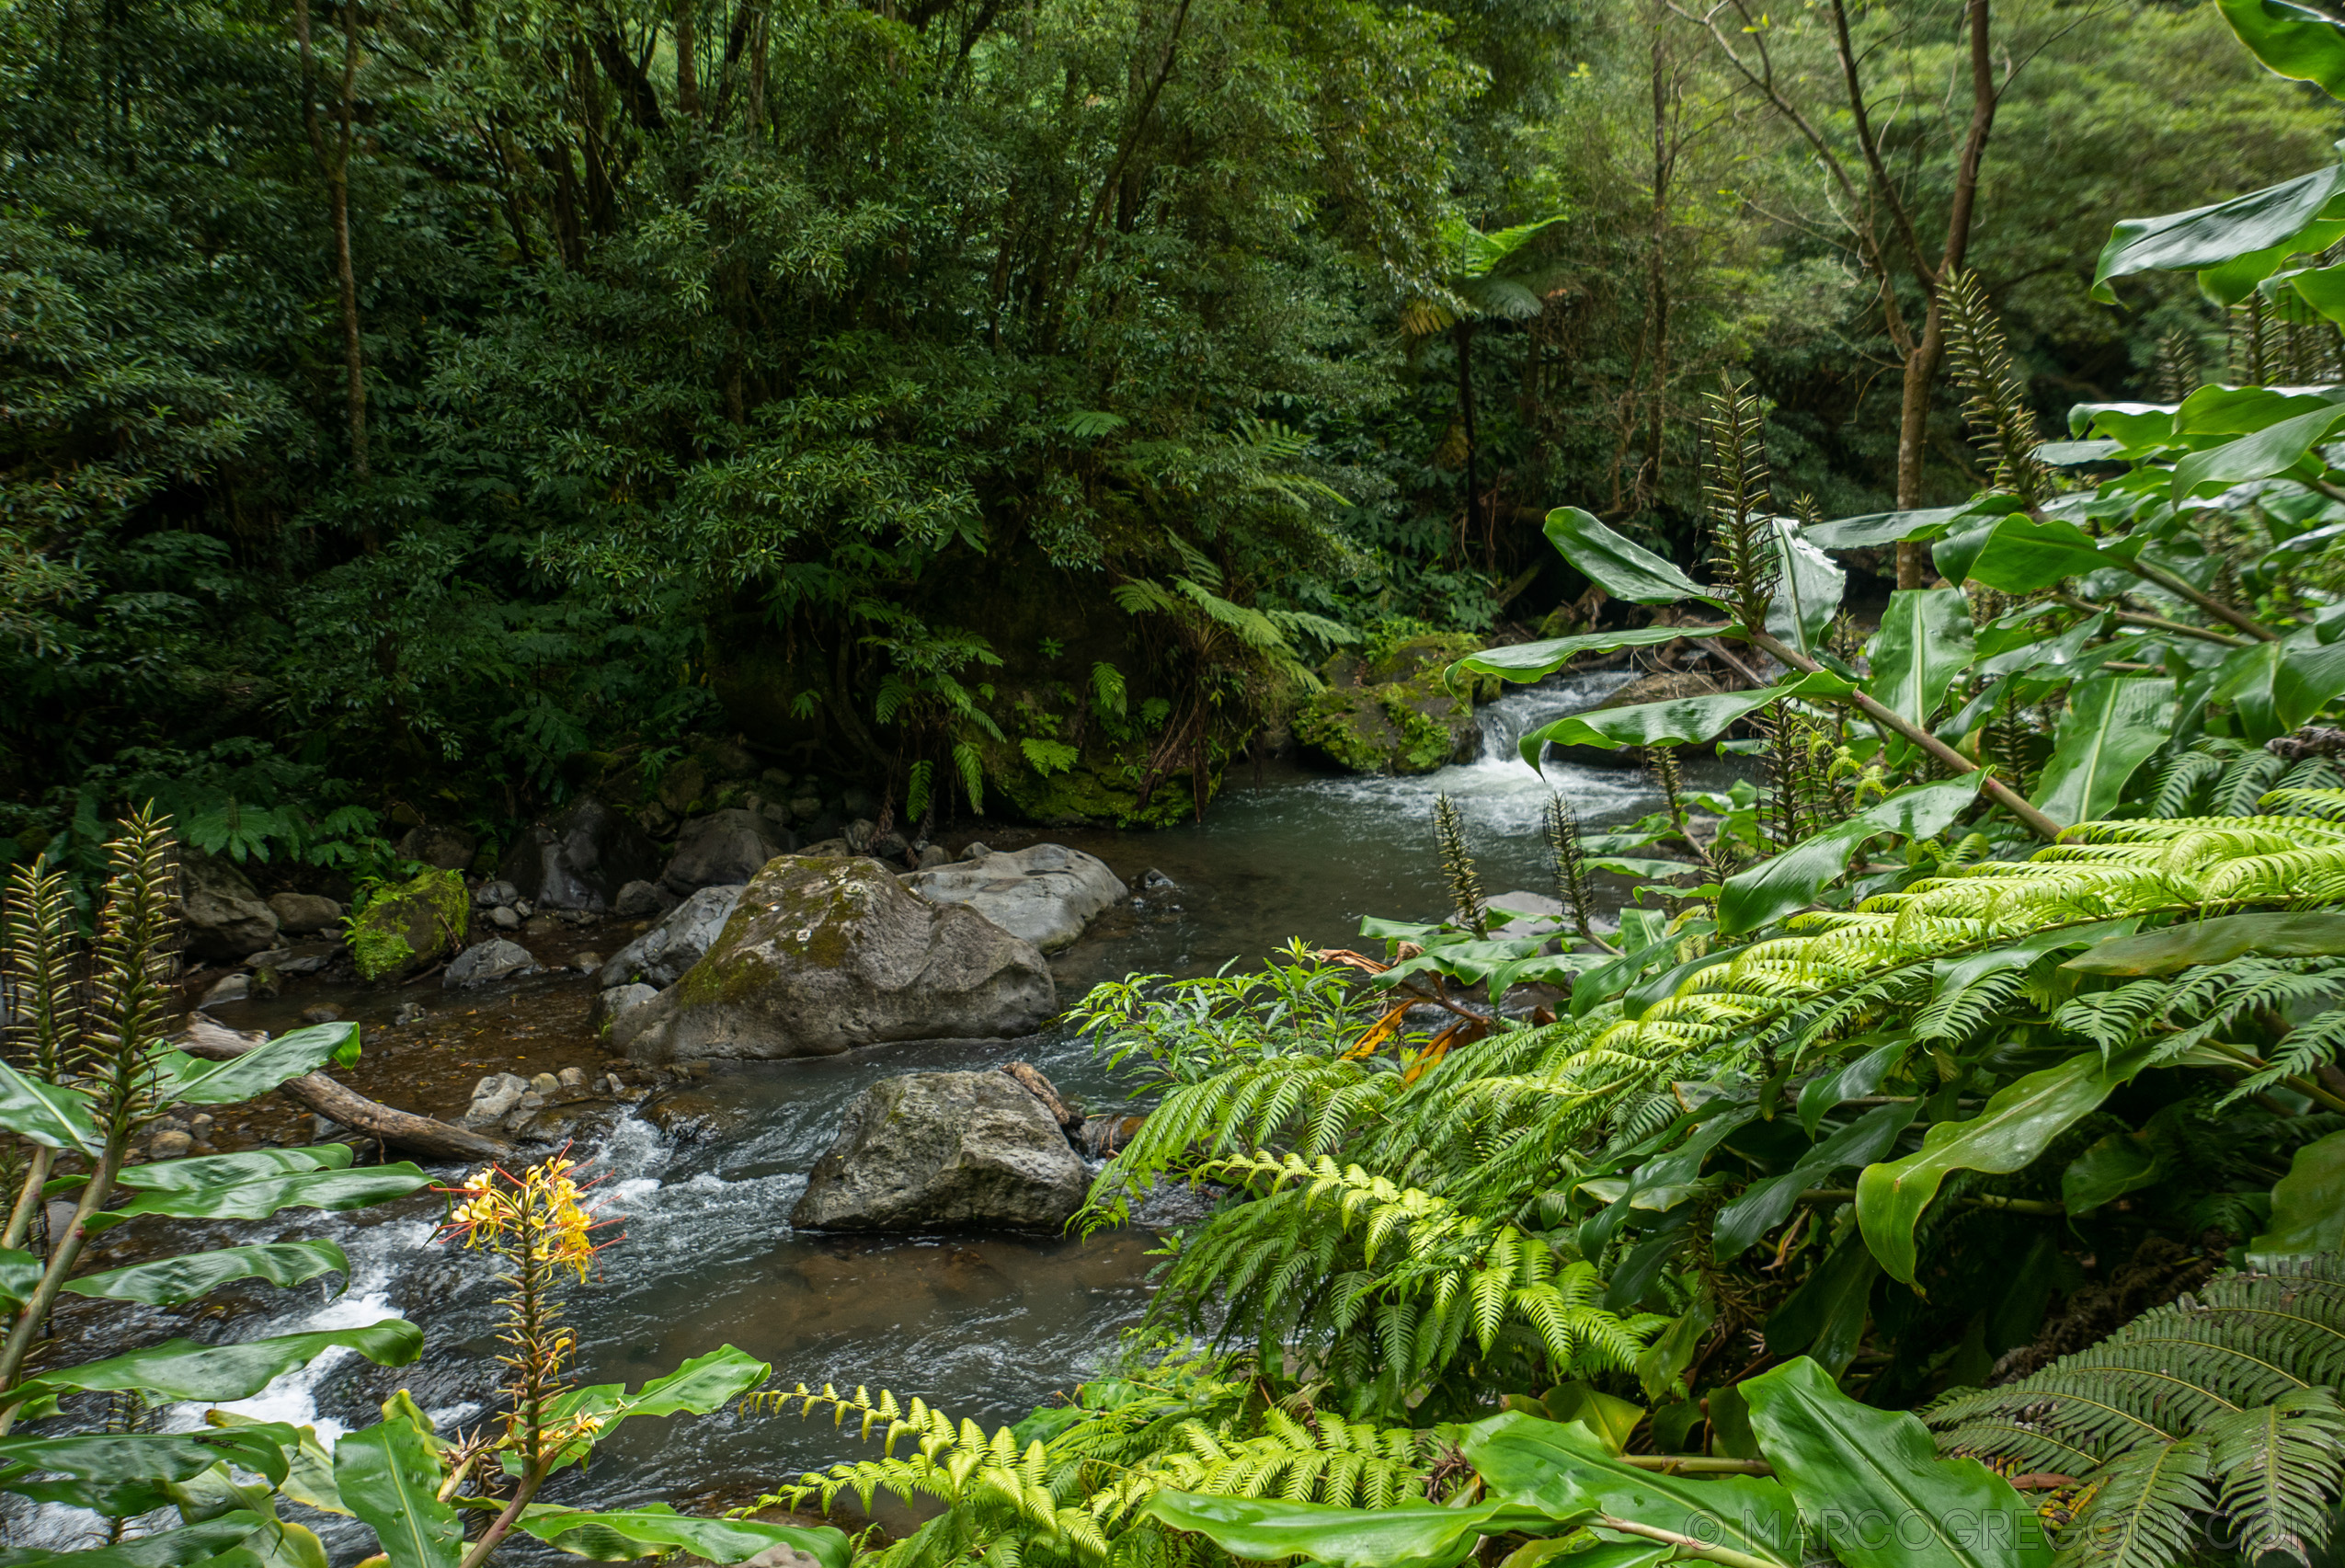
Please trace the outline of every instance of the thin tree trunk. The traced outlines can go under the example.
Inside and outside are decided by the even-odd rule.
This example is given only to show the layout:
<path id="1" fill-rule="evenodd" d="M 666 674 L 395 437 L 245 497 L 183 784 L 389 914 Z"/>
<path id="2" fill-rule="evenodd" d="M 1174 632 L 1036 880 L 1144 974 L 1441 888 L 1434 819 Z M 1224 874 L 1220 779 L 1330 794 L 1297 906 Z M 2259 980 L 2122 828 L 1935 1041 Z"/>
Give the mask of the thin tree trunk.
<path id="1" fill-rule="evenodd" d="M 1671 303 L 1667 280 L 1665 252 L 1668 191 L 1674 171 L 1674 157 L 1669 143 L 1667 115 L 1669 85 L 1665 34 L 1658 13 L 1653 17 L 1653 187 L 1649 266 L 1649 316 L 1654 343 L 1651 395 L 1648 408 L 1644 483 L 1657 500 L 1661 486 L 1664 411 L 1669 369 L 1668 334 Z"/>
<path id="2" fill-rule="evenodd" d="M 342 0 L 345 53 L 339 103 L 337 147 L 330 154 L 316 106 L 315 75 L 308 0 L 294 0 L 294 17 L 302 67 L 304 124 L 319 170 L 328 188 L 346 361 L 346 396 L 354 474 L 362 480 L 370 475 L 363 352 L 349 227 L 348 170 L 352 148 L 355 74 L 357 62 L 356 0 Z"/>
<path id="3" fill-rule="evenodd" d="M 1476 418 L 1472 386 L 1470 349 L 1472 329 L 1470 322 L 1459 321 L 1455 327 L 1458 385 L 1459 416 L 1464 438 L 1465 508 L 1466 538 L 1470 539 L 1481 520 Z"/>
<path id="4" fill-rule="evenodd" d="M 680 110 L 692 120 L 698 121 L 703 118 L 697 76 L 695 24 L 692 13 L 692 0 L 677 0 L 674 17 L 677 100 Z"/>

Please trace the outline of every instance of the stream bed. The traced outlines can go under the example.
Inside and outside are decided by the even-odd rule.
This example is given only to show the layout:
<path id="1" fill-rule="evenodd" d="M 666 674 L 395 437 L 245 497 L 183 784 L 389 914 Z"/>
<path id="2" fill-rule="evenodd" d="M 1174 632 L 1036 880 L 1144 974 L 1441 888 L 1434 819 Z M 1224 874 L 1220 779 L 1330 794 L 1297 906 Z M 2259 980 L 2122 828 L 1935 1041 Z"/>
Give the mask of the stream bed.
<path id="1" fill-rule="evenodd" d="M 1026 1059 L 1096 1112 L 1119 1104 L 1125 1092 L 1063 1024 L 1020 1041 L 909 1043 L 794 1062 L 716 1063 L 696 1086 L 713 1109 L 700 1130 L 672 1137 L 631 1114 L 578 1156 L 589 1157 L 605 1214 L 622 1217 L 596 1278 L 569 1297 L 581 1380 L 640 1382 L 727 1342 L 773 1364 L 777 1386 L 885 1387 L 988 1426 L 1014 1420 L 1096 1371 L 1145 1311 L 1153 1234 L 1107 1231 L 1086 1240 L 1026 1236 L 842 1237 L 794 1233 L 785 1219 L 850 1099 L 882 1076 Z M 1352 945 L 1362 915 L 1436 919 L 1446 905 L 1429 824 L 1437 792 L 1459 800 L 1488 888 L 1551 891 L 1539 827 L 1549 786 L 1562 792 L 1590 830 L 1652 810 L 1658 796 L 1640 772 L 1550 765 L 1543 781 L 1516 755 L 1521 733 L 1596 701 L 1625 675 L 1572 677 L 1509 695 L 1484 710 L 1481 758 L 1420 778 L 1329 777 L 1285 768 L 1233 774 L 1204 823 L 1150 832 L 1046 830 L 1036 835 L 1096 853 L 1130 884 L 1153 868 L 1175 883 L 1110 912 L 1054 963 L 1063 1005 L 1098 980 L 1138 971 L 1184 976 L 1255 964 L 1294 936 L 1318 945 Z M 347 1249 L 354 1270 L 347 1291 L 254 1289 L 226 1333 L 159 1314 L 109 1321 L 123 1347 L 177 1332 L 241 1339 L 404 1315 L 426 1326 L 429 1346 L 415 1367 L 383 1369 L 339 1352 L 234 1407 L 262 1417 L 316 1424 L 326 1437 L 372 1419 L 374 1404 L 404 1386 L 445 1426 L 489 1420 L 496 1406 L 495 1287 L 486 1257 L 432 1244 L 440 1201 L 424 1196 L 344 1218 L 291 1211 L 260 1227 L 210 1227 L 219 1240 L 330 1235 Z M 665 1499 L 681 1507 L 730 1505 L 859 1450 L 853 1433 L 788 1413 L 631 1420 L 599 1447 L 590 1477 L 566 1473 L 544 1496 L 613 1507 Z M 500 1056 L 500 1029 L 554 1028 L 579 1050 L 589 979 L 574 972 L 449 998 L 431 980 L 410 990 L 468 1025 L 443 1035 L 450 1073 L 468 1078 Z M 293 989 L 271 1008 L 223 1020 L 281 1030 L 319 993 Z M 364 1022 L 388 1016 L 405 992 L 337 1000 Z"/>

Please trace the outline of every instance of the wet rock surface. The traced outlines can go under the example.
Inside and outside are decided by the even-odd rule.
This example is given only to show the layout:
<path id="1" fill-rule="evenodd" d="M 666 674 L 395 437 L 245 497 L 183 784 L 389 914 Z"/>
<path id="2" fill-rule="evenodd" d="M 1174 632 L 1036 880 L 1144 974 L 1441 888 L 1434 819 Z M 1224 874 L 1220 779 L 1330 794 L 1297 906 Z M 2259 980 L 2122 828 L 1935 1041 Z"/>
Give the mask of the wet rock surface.
<path id="1" fill-rule="evenodd" d="M 1056 1009 L 1056 985 L 1039 950 L 968 909 L 930 902 L 907 889 L 885 865 L 868 859 L 782 856 L 770 863 L 741 893 L 740 905 L 707 954 L 654 1001 L 622 1015 L 609 1032 L 610 1049 L 645 1062 L 718 1058 L 772 1059 L 827 1055 L 885 1041 L 955 1037 L 999 1037 L 1032 1034 Z"/>
<path id="2" fill-rule="evenodd" d="M 703 887 L 674 908 L 656 927 L 626 944 L 601 967 L 597 984 L 604 990 L 638 982 L 658 989 L 674 983 L 705 956 L 724 929 L 747 884 L 743 883 Z"/>
<path id="3" fill-rule="evenodd" d="M 273 947 L 279 940 L 280 916 L 260 898 L 249 880 L 229 862 L 191 851 L 184 853 L 178 871 L 180 890 L 173 910 L 184 924 L 189 953 L 201 958 L 234 959 Z"/>
<path id="4" fill-rule="evenodd" d="M 1055 843 L 1040 843 L 1014 853 L 989 853 L 980 858 L 913 873 L 905 884 L 931 901 L 964 905 L 1047 953 L 1073 944 L 1095 916 L 1128 896 L 1125 884 L 1098 857 Z"/>
<path id="5" fill-rule="evenodd" d="M 1056 1119 L 1037 1096 L 1003 1071 L 911 1073 L 880 1081 L 850 1104 L 836 1139 L 809 1173 L 806 1190 L 790 1215 L 798 1229 L 864 1230 L 1009 1228 L 1055 1230 L 1079 1210 L 1088 1187 L 1088 1176 Z"/>

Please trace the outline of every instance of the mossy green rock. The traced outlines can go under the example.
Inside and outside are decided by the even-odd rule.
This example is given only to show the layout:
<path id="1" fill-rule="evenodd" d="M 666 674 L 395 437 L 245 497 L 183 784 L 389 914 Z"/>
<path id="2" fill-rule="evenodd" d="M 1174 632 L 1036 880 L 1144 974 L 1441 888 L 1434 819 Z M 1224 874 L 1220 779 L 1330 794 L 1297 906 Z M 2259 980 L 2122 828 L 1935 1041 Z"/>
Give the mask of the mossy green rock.
<path id="1" fill-rule="evenodd" d="M 702 958 L 653 1001 L 617 1016 L 605 1047 L 645 1062 L 719 1058 L 777 1059 L 834 1054 L 863 1045 L 910 1039 L 994 1037 L 1032 1034 L 1056 1009 L 1054 979 L 1039 950 L 965 906 L 933 903 L 910 891 L 881 863 L 867 858 L 786 855 L 772 858 L 744 888 L 721 933 Z"/>
<path id="2" fill-rule="evenodd" d="M 1144 803 L 1139 795 L 1150 746 L 1146 739 L 1118 745 L 1097 742 L 1084 748 L 1071 765 L 1045 772 L 1011 747 L 988 748 L 989 787 L 998 791 L 1019 818 L 1045 825 L 1104 824 L 1127 828 L 1169 826 L 1192 819 L 1199 811 L 1193 770 L 1180 767 L 1159 776 Z M 1222 773 L 1218 763 L 1208 768 L 1205 795 L 1208 803 L 1220 785 Z"/>
<path id="3" fill-rule="evenodd" d="M 460 951 L 467 933 L 469 897 L 461 874 L 434 868 L 372 899 L 348 935 L 348 945 L 360 978 L 372 981 L 400 979 Z"/>
<path id="4" fill-rule="evenodd" d="M 1492 677 L 1463 678 L 1454 691 L 1444 680 L 1447 666 L 1484 646 L 1479 638 L 1464 634 L 1435 634 L 1408 639 L 1370 658 L 1338 652 L 1320 671 L 1326 687 L 1305 703 L 1292 724 L 1297 741 L 1327 761 L 1354 773 L 1422 774 L 1454 762 L 1470 760 L 1480 749 L 1480 732 L 1472 713 L 1475 703 L 1495 698 L 1499 683 Z"/>

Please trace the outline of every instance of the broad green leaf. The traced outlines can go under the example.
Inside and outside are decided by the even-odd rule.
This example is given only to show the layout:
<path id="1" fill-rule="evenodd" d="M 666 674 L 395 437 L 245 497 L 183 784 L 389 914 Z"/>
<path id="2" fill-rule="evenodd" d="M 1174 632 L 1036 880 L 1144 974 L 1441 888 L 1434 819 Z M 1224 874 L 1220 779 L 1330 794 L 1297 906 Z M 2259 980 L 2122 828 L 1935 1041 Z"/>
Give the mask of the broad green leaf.
<path id="1" fill-rule="evenodd" d="M 2122 976 L 2163 976 L 2191 967 L 2225 963 L 2250 953 L 2272 956 L 2311 956 L 2345 953 L 2345 913 L 2255 913 L 2227 916 L 2175 925 L 2103 942 L 2063 964 L 2063 969 L 2082 974 Z"/>
<path id="2" fill-rule="evenodd" d="M 2273 1188 L 2270 1230 L 2248 1243 L 2249 1266 L 2260 1266 L 2264 1261 L 2345 1252 L 2345 1133 L 2338 1131 L 2297 1149 L 2288 1173 Z"/>
<path id="3" fill-rule="evenodd" d="M 194 1104 L 230 1104 L 249 1100 L 332 1061 L 345 1067 L 356 1063 L 360 1047 L 360 1031 L 356 1023 L 339 1022 L 291 1031 L 225 1061 L 207 1061 L 171 1048 L 158 1050 L 151 1059 L 157 1073 L 155 1092 L 158 1101 Z"/>
<path id="4" fill-rule="evenodd" d="M 348 1348 L 380 1365 L 403 1366 L 412 1362 L 423 1347 L 423 1331 L 405 1319 L 390 1318 L 364 1327 L 307 1332 L 240 1344 L 203 1345 L 183 1338 L 76 1367 L 49 1370 L 0 1395 L 0 1405 L 86 1391 L 139 1390 L 152 1399 L 220 1402 L 249 1397 L 282 1373 L 306 1365 L 331 1348 Z"/>
<path id="5" fill-rule="evenodd" d="M 93 1121 L 88 1097 L 80 1092 L 42 1082 L 0 1061 L 0 1127 L 53 1150 L 78 1150 L 94 1155 L 102 1152 L 105 1140 Z"/>
<path id="6" fill-rule="evenodd" d="M 1869 1318 L 1870 1299 L 1882 1267 L 1859 1234 L 1847 1234 L 1836 1243 L 1825 1257 L 1768 1318 L 1764 1330 L 1769 1353 L 1778 1356 L 1805 1351 L 1835 1375 L 1844 1371 L 1859 1350 Z"/>
<path id="7" fill-rule="evenodd" d="M 1951 583 L 1968 578 L 2008 593 L 2031 592 L 2053 585 L 2067 578 L 2085 575 L 2112 564 L 2092 537 L 2075 525 L 2056 519 L 2038 521 L 2016 514 L 1997 520 L 1966 564 L 1960 559 L 1958 540 L 1950 538 L 1941 548 L 1938 564 Z M 1962 577 L 1958 578 L 1949 565 L 1961 567 Z"/>
<path id="8" fill-rule="evenodd" d="M 1616 1529 L 1623 1523 L 1659 1528 L 1784 1568 L 1794 1568 L 1802 1561 L 1792 1498 L 1777 1481 L 1758 1477 L 1728 1476 L 1695 1481 L 1629 1466 L 1583 1425 L 1561 1425 L 1511 1412 L 1468 1427 L 1462 1447 L 1493 1496 L 1519 1503 L 1559 1521 L 1596 1516 L 1593 1522 Z"/>
<path id="9" fill-rule="evenodd" d="M 340 1246 L 329 1241 L 317 1240 L 247 1245 L 176 1256 L 122 1267 L 65 1282 L 63 1290 L 77 1295 L 162 1306 L 195 1300 L 221 1285 L 246 1278 L 259 1278 L 285 1288 L 330 1273 L 349 1274 L 349 1263 Z"/>
<path id="10" fill-rule="evenodd" d="M 546 1420 L 557 1423 L 584 1413 L 603 1416 L 603 1435 L 622 1421 L 635 1415 L 667 1416 L 681 1413 L 704 1414 L 728 1403 L 762 1384 L 771 1374 L 771 1366 L 729 1345 L 686 1361 L 676 1372 L 647 1382 L 632 1394 L 618 1382 L 578 1388 L 548 1403 Z M 564 1464 L 582 1459 L 591 1446 L 584 1442 L 565 1452 Z"/>
<path id="11" fill-rule="evenodd" d="M 1713 739 L 1735 721 L 1773 702 L 1788 698 L 1823 699 L 1847 696 L 1856 689 L 1851 682 L 1825 671 L 1755 691 L 1721 693 L 1566 715 L 1522 738 L 1521 755 L 1536 768 L 1544 744 L 1588 744 L 1612 750 L 1633 745 L 1687 745 Z"/>
<path id="12" fill-rule="evenodd" d="M 1876 1409 L 1848 1398 L 1815 1363 L 1803 1356 L 1739 1384 L 1762 1452 L 1797 1502 L 1801 1516 L 1847 1568 L 2049 1568 L 2053 1553 L 2035 1509 L 2003 1478 L 1973 1459 L 1939 1459 L 1928 1429 L 1911 1413 Z"/>
<path id="13" fill-rule="evenodd" d="M 1834 550 L 1870 547 L 1913 539 L 1933 538 L 1948 525 L 1970 510 L 1968 504 L 1962 506 L 1876 513 L 1835 520 L 1802 530 L 1806 539 L 1822 549 Z"/>
<path id="14" fill-rule="evenodd" d="M 1615 598 L 1645 604 L 1666 604 L 1691 598 L 1715 603 L 1714 590 L 1695 583 L 1675 566 L 1625 538 L 1583 509 L 1568 506 L 1550 511 L 1543 530 L 1551 544 L 1578 570 Z"/>
<path id="15" fill-rule="evenodd" d="M 87 1551 L 53 1551 L 37 1548 L 14 1550 L 1 1559 L 10 1568 L 33 1568 L 52 1563 L 72 1568 L 177 1568 L 221 1554 L 261 1529 L 279 1528 L 257 1514 L 239 1510 L 197 1523 L 139 1537 L 118 1544 Z"/>
<path id="16" fill-rule="evenodd" d="M 2226 443 L 2191 453 L 2176 464 L 2170 488 L 2170 499 L 2177 507 L 2192 495 L 2217 492 L 2235 484 L 2282 475 L 2304 462 L 2313 447 L 2328 439 L 2338 423 L 2345 420 L 2345 407 L 2331 406 L 2287 418 Z"/>
<path id="17" fill-rule="evenodd" d="M 2299 728 L 2330 704 L 2345 689 L 2345 642 L 2325 646 L 2285 646 L 2271 683 L 2272 714 L 2278 730 L 2284 733 Z"/>
<path id="18" fill-rule="evenodd" d="M 1927 840 L 1945 830 L 1974 800 L 1987 775 L 1975 772 L 1953 779 L 1905 788 L 1727 881 L 1720 890 L 1719 930 L 1731 935 L 1756 929 L 1810 903 L 1825 885 L 1839 876 L 1860 844 L 1883 832 Z"/>
<path id="19" fill-rule="evenodd" d="M 1907 1049 L 1910 1042 L 1897 1038 L 1876 1047 L 1835 1071 L 1821 1073 L 1802 1088 L 1797 1104 L 1797 1116 L 1803 1130 L 1812 1138 L 1823 1117 L 1843 1102 L 1872 1094 L 1887 1074 Z"/>
<path id="20" fill-rule="evenodd" d="M 2062 1202 L 2072 1219 L 2132 1191 L 2148 1185 L 2157 1177 L 2157 1162 L 2152 1150 L 2132 1133 L 2113 1132 L 2094 1142 L 2066 1166 L 2062 1177 Z"/>
<path id="21" fill-rule="evenodd" d="M 1866 1243 L 1893 1277 L 1912 1285 L 1916 1265 L 1915 1227 L 1947 1176 L 1961 1169 L 2000 1174 L 2021 1169 L 2147 1064 L 2150 1047 L 2135 1047 L 2106 1060 L 2097 1051 L 2087 1051 L 2057 1066 L 2026 1075 L 1996 1093 L 1974 1119 L 1935 1124 L 1926 1132 L 1922 1150 L 1895 1162 L 1868 1167 L 1857 1181 L 1857 1213 Z"/>
<path id="22" fill-rule="evenodd" d="M 2199 678 L 2209 683 L 2202 700 L 2205 704 L 2231 704 L 2245 738 L 2259 744 L 2282 734 L 2273 692 L 2286 651 L 2281 644 L 2259 642 L 2230 653 L 2214 670 Z"/>
<path id="23" fill-rule="evenodd" d="M 2285 256 L 2283 249 L 2316 223 L 2336 193 L 2344 170 L 2331 165 L 2287 182 L 2206 206 L 2156 217 L 2122 220 L 2116 223 L 2098 260 L 2089 294 L 2100 303 L 2116 303 L 2111 280 L 2154 269 L 2203 270 L 2250 255 L 2272 255 L 2272 268 Z"/>
<path id="24" fill-rule="evenodd" d="M 1614 1453 L 1624 1452 L 1628 1441 L 1646 1413 L 1642 1406 L 1599 1391 L 1583 1382 L 1550 1389 L 1542 1401 L 1550 1418 L 1561 1423 L 1578 1423 L 1587 1427 Z"/>
<path id="25" fill-rule="evenodd" d="M 410 1421 L 387 1418 L 380 1424 L 343 1436 L 334 1449 L 334 1477 L 338 1496 L 357 1517 L 372 1528 L 393 1568 L 458 1568 L 465 1551 L 463 1524 L 454 1508 L 437 1495 L 447 1475 L 437 1455 Z"/>
<path id="26" fill-rule="evenodd" d="M 284 1480 L 290 1468 L 286 1450 L 299 1443 L 298 1430 L 282 1423 L 242 1426 L 232 1431 L 184 1435 L 114 1434 L 58 1437 L 35 1436 L 0 1439 L 0 1489 L 36 1501 L 92 1509 L 113 1516 L 149 1512 L 171 1504 L 167 1483 L 185 1481 L 228 1459 L 268 1479 L 273 1484 Z M 21 1478 L 32 1471 L 53 1472 L 48 1479 L 27 1481 Z"/>
<path id="27" fill-rule="evenodd" d="M 2312 6 L 2283 0 L 2218 0 L 2218 8 L 2238 39 L 2268 69 L 2285 78 L 2313 82 L 2334 98 L 2345 98 L 2345 27 Z"/>
<path id="28" fill-rule="evenodd" d="M 257 1178 L 221 1186 L 182 1191 L 165 1189 L 143 1193 L 129 1203 L 91 1217 L 91 1230 L 103 1230 L 141 1215 L 154 1214 L 183 1218 L 257 1219 L 293 1206 L 340 1212 L 403 1197 L 432 1184 L 434 1178 L 409 1162 L 403 1162 L 355 1170 L 329 1170 Z"/>
<path id="29" fill-rule="evenodd" d="M 22 1249 L 0 1249 L 0 1300 L 16 1307 L 29 1299 L 45 1270 L 43 1260 Z"/>
<path id="30" fill-rule="evenodd" d="M 618 1561 L 664 1555 L 681 1550 L 717 1564 L 738 1563 L 780 1545 L 813 1556 L 825 1568 L 848 1568 L 852 1548 L 845 1533 L 829 1527 L 807 1528 L 681 1515 L 662 1504 L 619 1512 L 591 1512 L 533 1504 L 517 1523 L 520 1529 L 562 1551 L 599 1561 Z"/>
<path id="31" fill-rule="evenodd" d="M 1893 591 L 1878 632 L 1867 648 L 1870 674 L 1863 685 L 1870 695 L 1918 727 L 1927 727 L 1956 676 L 1972 661 L 1974 637 L 1966 599 L 1958 588 Z"/>
<path id="32" fill-rule="evenodd" d="M 318 1440 L 312 1426 L 298 1427 L 299 1445 L 288 1450 L 290 1467 L 287 1476 L 278 1485 L 282 1496 L 325 1513 L 349 1516 L 349 1510 L 342 1505 L 334 1484 L 332 1456 Z M 217 1408 L 205 1412 L 204 1420 L 211 1426 L 227 1428 L 260 1425 L 251 1417 Z"/>
<path id="33" fill-rule="evenodd" d="M 1511 1499 L 1459 1508 L 1428 1503 L 1373 1509 L 1160 1491 L 1143 1512 L 1178 1529 L 1201 1533 L 1237 1558 L 1272 1562 L 1299 1555 L 1340 1568 L 1446 1568 L 1465 1559 L 1484 1534 L 1499 1534 L 1509 1528 L 1544 1529 L 1555 1522 L 1541 1510 L 1525 1507 Z"/>
<path id="34" fill-rule="evenodd" d="M 231 1551 L 205 1560 L 200 1568 L 330 1568 L 330 1561 L 319 1538 L 304 1525 L 280 1520 L 265 1529 L 255 1532 Z"/>
<path id="35" fill-rule="evenodd" d="M 2088 681 L 2074 687 L 2054 734 L 2053 752 L 2042 775 L 2032 803 L 2063 825 L 2099 819 L 2116 805 L 2121 790 L 2143 761 L 2164 743 L 2172 723 L 2175 683 L 2171 679 L 2145 677 Z"/>
<path id="36" fill-rule="evenodd" d="M 1917 1101 L 1875 1106 L 1801 1156 L 1786 1173 L 1752 1184 L 1736 1200 L 1719 1212 L 1713 1229 L 1712 1255 L 1721 1260 L 1734 1258 L 1790 1214 L 1802 1193 L 1842 1167 L 1873 1163 L 1888 1151 L 1919 1110 Z"/>
<path id="37" fill-rule="evenodd" d="M 117 1178 L 118 1185 L 143 1190 L 186 1191 L 222 1186 L 272 1175 L 349 1168 L 355 1153 L 349 1144 L 336 1143 L 300 1149 L 262 1149 L 235 1153 L 189 1158 L 126 1167 Z"/>
<path id="38" fill-rule="evenodd" d="M 2300 269 L 2281 276 L 2288 287 L 2303 301 L 2322 315 L 2333 321 L 2345 322 L 2345 263 L 2332 266 Z"/>
<path id="39" fill-rule="evenodd" d="M 1494 675 L 1510 681 L 1529 682 L 1546 678 L 1583 653 L 1660 645 L 1683 637 L 1716 636 L 1733 629 L 1728 624 L 1715 625 L 1654 626 L 1613 632 L 1600 632 L 1489 648 L 1465 658 L 1450 667 L 1453 677 L 1457 671 Z"/>
<path id="40" fill-rule="evenodd" d="M 1843 599 L 1847 574 L 1815 544 L 1803 537 L 1796 524 L 1779 519 L 1777 525 L 1780 567 L 1775 592 L 1768 606 L 1767 629 L 1781 642 L 1807 653 L 1821 645 Z"/>

